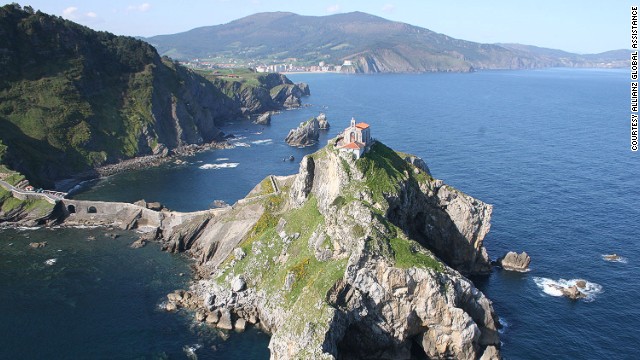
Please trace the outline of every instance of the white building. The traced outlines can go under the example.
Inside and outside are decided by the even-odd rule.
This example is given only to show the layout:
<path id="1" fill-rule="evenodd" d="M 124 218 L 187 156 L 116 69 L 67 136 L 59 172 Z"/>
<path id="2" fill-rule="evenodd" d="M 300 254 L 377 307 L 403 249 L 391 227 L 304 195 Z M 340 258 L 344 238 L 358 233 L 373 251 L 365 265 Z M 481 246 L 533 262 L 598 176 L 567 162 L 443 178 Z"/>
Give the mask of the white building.
<path id="1" fill-rule="evenodd" d="M 341 135 L 339 135 L 336 147 L 341 151 L 349 152 L 354 154 L 359 159 L 368 149 L 372 142 L 370 131 L 370 126 L 364 122 L 356 123 L 356 120 L 352 117 L 350 126 L 345 129 Z"/>

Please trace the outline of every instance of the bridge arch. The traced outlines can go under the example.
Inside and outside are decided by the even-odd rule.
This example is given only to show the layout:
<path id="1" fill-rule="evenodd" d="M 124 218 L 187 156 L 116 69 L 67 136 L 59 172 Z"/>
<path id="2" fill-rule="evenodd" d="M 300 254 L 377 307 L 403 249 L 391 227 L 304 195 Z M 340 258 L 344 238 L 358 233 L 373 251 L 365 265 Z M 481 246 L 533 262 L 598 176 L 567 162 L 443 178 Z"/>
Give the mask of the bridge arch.
<path id="1" fill-rule="evenodd" d="M 93 214 L 97 213 L 97 210 L 95 206 L 89 206 L 87 209 L 87 213 L 93 213 Z"/>
<path id="2" fill-rule="evenodd" d="M 76 213 L 76 209 L 75 205 L 71 204 L 67 206 L 67 209 L 70 214 Z"/>

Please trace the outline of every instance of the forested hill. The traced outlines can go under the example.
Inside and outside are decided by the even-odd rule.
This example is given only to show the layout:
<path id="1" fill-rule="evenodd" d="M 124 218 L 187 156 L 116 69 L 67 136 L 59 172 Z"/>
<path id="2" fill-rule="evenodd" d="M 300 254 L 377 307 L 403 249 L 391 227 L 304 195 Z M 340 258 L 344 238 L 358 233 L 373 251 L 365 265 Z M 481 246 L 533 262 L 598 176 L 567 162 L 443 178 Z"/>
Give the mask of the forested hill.
<path id="1" fill-rule="evenodd" d="M 368 73 L 385 72 L 471 71 L 485 69 L 517 69 L 559 66 L 584 66 L 595 67 L 622 66 L 629 56 L 616 57 L 593 55 L 584 56 L 556 51 L 552 55 L 542 48 L 507 46 L 496 44 L 485 44 L 457 39 L 424 28 L 390 20 L 360 12 L 355 12 L 322 16 L 305 16 L 284 12 L 271 12 L 254 14 L 225 24 L 197 28 L 183 33 L 156 36 L 146 39 L 162 53 L 175 58 L 193 59 L 219 56 L 268 62 L 293 59 L 315 65 L 320 61 L 339 65 L 349 59 L 354 65 L 355 71 Z"/>
<path id="2" fill-rule="evenodd" d="M 217 139 L 221 134 L 218 126 L 222 121 L 252 112 L 274 110 L 282 106 L 284 99 L 271 99 L 269 89 L 278 85 L 293 86 L 286 78 L 273 74 L 254 79 L 250 82 L 209 80 L 165 58 L 161 58 L 152 46 L 140 40 L 96 31 L 67 20 L 13 4 L 0 7 L 0 162 L 23 173 L 34 182 L 49 186 L 52 180 L 132 157 L 161 152 L 187 144 L 199 144 Z"/>

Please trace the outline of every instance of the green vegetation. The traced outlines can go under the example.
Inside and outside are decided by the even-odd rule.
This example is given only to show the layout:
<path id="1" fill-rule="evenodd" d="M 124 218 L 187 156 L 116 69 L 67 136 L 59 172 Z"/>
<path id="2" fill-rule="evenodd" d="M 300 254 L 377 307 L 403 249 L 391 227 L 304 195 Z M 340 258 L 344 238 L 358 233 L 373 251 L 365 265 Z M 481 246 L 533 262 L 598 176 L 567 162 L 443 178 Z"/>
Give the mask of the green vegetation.
<path id="1" fill-rule="evenodd" d="M 270 177 L 267 177 L 261 181 L 260 186 L 260 195 L 264 195 L 273 193 L 275 190 L 273 187 L 273 185 Z"/>
<path id="2" fill-rule="evenodd" d="M 393 251 L 396 266 L 402 268 L 419 267 L 432 269 L 441 273 L 444 269 L 441 263 L 414 241 L 397 237 L 392 237 L 389 242 Z"/>
<path id="3" fill-rule="evenodd" d="M 1 163 L 5 154 L 6 154 L 7 146 L 3 144 L 3 143 L 0 139 L 0 161 Z"/>
<path id="4" fill-rule="evenodd" d="M 167 58 L 161 58 L 152 46 L 140 40 L 96 31 L 55 16 L 23 9 L 17 3 L 0 7 L 0 46 L 4 55 L 0 57 L 0 161 L 21 172 L 37 186 L 50 187 L 53 179 L 65 177 L 106 164 L 149 153 L 161 143 L 172 149 L 181 142 L 213 141 L 219 133 L 212 122 L 241 114 L 244 107 L 250 111 L 277 110 L 282 104 L 266 95 L 273 86 L 294 86 L 278 74 L 256 73 L 248 69 L 218 74 L 204 71 L 194 72 Z M 179 140 L 171 113 L 176 113 L 183 131 Z"/>
<path id="5" fill-rule="evenodd" d="M 412 172 L 411 166 L 401 158 L 397 153 L 380 142 L 377 142 L 372 145 L 371 150 L 356 162 L 358 169 L 365 174 L 365 184 L 371 191 L 375 202 L 383 202 L 385 194 L 396 193 L 400 182 L 407 179 L 405 172 L 409 174 Z"/>
<path id="6" fill-rule="evenodd" d="M 38 12 L 24 11 L 15 5 L 6 5 L 0 8 L 0 29 L 9 36 L 0 37 L 0 48 L 8 49 L 10 56 L 0 57 L 0 138 L 5 147 L 2 158 L 21 159 L 21 170 L 31 179 L 38 183 L 46 182 L 41 173 L 59 173 L 66 174 L 85 170 L 105 162 L 133 156 L 138 153 L 138 137 L 144 124 L 152 121 L 151 109 L 152 81 L 155 68 L 161 65 L 160 58 L 150 45 L 130 37 L 120 37 L 104 32 L 97 32 L 63 19 Z"/>
<path id="7" fill-rule="evenodd" d="M 13 171 L 9 169 L 4 165 L 0 164 L 0 180 L 3 180 L 8 183 L 14 186 L 15 186 L 26 178 L 21 174 L 19 172 Z"/>
<path id="8" fill-rule="evenodd" d="M 1 187 L 0 188 L 0 213 L 5 214 L 20 212 L 28 215 L 33 218 L 40 218 L 49 214 L 55 206 L 44 200 L 27 200 L 23 201 L 12 196 L 11 192 Z"/>

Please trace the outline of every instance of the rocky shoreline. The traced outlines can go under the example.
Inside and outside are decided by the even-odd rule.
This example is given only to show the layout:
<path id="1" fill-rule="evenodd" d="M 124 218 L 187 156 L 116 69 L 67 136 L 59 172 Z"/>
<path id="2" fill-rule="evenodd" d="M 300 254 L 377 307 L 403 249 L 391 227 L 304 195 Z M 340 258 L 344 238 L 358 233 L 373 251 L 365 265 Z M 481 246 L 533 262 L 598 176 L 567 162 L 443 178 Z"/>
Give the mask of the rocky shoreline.
<path id="1" fill-rule="evenodd" d="M 156 167 L 166 163 L 178 160 L 181 157 L 192 156 L 198 153 L 215 149 L 225 149 L 233 147 L 227 140 L 221 140 L 203 144 L 192 144 L 179 147 L 170 152 L 166 152 L 152 155 L 142 156 L 124 160 L 117 163 L 105 165 L 92 170 L 76 174 L 70 178 L 57 181 L 55 185 L 56 190 L 61 191 L 72 192 L 72 189 L 84 182 L 95 180 L 129 171 L 145 169 L 151 167 Z"/>

